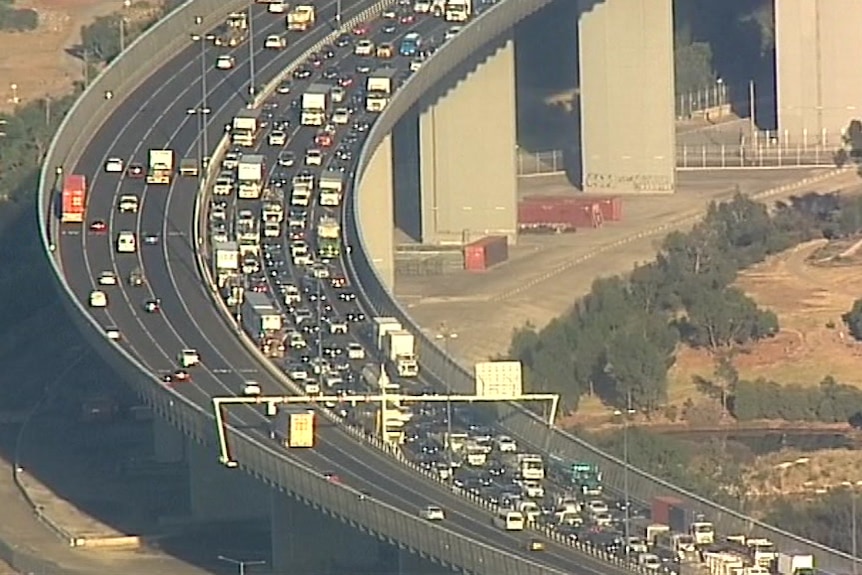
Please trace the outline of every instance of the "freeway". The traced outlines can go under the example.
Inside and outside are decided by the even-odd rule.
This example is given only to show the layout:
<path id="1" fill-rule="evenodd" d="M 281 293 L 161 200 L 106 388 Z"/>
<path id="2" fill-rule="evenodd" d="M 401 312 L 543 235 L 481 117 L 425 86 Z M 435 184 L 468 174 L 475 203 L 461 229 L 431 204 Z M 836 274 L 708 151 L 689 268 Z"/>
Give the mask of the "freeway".
<path id="1" fill-rule="evenodd" d="M 194 372 L 194 382 L 177 386 L 175 391 L 206 407 L 212 395 L 237 394 L 243 381 L 252 376 L 263 384 L 266 393 L 283 393 L 280 385 L 256 364 L 238 340 L 233 327 L 225 324 L 213 307 L 196 269 L 192 232 L 197 180 L 177 178 L 169 187 L 147 186 L 124 175 L 107 174 L 101 169 L 108 157 L 119 157 L 130 163 L 142 163 L 149 148 L 172 148 L 182 157 L 195 148 L 197 118 L 186 111 L 202 107 L 197 77 L 201 62 L 196 45 L 169 61 L 108 119 L 74 168 L 67 167 L 67 173 L 83 173 L 89 177 L 91 193 L 85 221 L 102 220 L 108 224 L 108 234 L 89 234 L 86 223 L 80 230 L 63 226 L 57 243 L 63 270 L 76 296 L 85 303 L 97 277 L 103 270 L 115 273 L 119 285 L 105 288 L 111 303 L 103 310 L 93 310 L 94 317 L 107 328 L 117 328 L 123 337 L 120 344 L 154 372 L 153 385 L 159 385 L 156 375 L 173 369 L 178 350 L 191 347 L 202 353 L 203 365 Z M 375 499 L 414 513 L 428 503 L 440 504 L 450 511 L 445 528 L 526 557 L 522 538 L 491 528 L 487 513 L 469 505 L 435 482 L 419 477 L 374 449 L 361 445 L 336 427 L 321 428 L 318 447 L 294 456 L 320 472 L 336 470 L 348 486 L 368 493 L 371 505 Z M 215 55 L 210 48 L 204 62 L 209 88 L 206 104 L 212 109 L 209 123 L 212 142 L 243 102 L 249 63 L 246 45 L 233 50 L 237 66 L 227 73 L 212 69 Z M 567 548 L 553 546 L 540 558 L 545 564 L 570 572 L 607 572 L 608 566 L 575 554 Z M 262 51 L 255 57 L 258 76 L 269 80 L 314 40 L 294 37 L 292 47 L 282 52 Z M 113 248 L 115 233 L 121 230 L 137 231 L 139 238 L 152 234 L 161 239 L 154 245 L 142 245 L 136 254 L 116 254 Z M 255 45 L 262 45 L 263 37 L 283 26 L 281 19 L 254 7 Z M 137 216 L 118 213 L 115 207 L 118 196 L 136 192 L 142 201 Z M 236 415 L 237 423 L 261 429 L 261 442 L 266 442 L 263 416 L 250 408 Z M 143 314 L 142 301 L 156 296 L 162 300 L 162 314 Z M 128 286 L 125 279 L 138 267 L 148 279 L 144 287 Z M 322 20 L 332 20 L 334 1 L 319 5 Z M 350 14 L 358 13 L 363 4 L 346 2 Z"/>

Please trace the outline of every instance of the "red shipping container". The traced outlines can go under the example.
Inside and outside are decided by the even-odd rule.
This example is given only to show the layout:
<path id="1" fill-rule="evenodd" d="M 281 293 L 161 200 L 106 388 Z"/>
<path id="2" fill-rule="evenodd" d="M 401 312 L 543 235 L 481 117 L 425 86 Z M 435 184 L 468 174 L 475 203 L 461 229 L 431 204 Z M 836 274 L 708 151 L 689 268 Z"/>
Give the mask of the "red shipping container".
<path id="1" fill-rule="evenodd" d="M 597 204 L 602 212 L 603 220 L 608 221 L 621 221 L 623 216 L 622 211 L 622 198 L 615 196 L 606 196 L 578 194 L 560 195 L 555 196 L 545 195 L 529 196 L 521 200 L 523 202 L 531 202 L 555 204 L 562 203 L 578 205 L 592 205 Z"/>
<path id="2" fill-rule="evenodd" d="M 61 204 L 61 222 L 66 223 L 83 223 L 86 206 L 86 199 L 87 185 L 85 176 L 72 174 L 65 177 L 63 181 Z"/>
<path id="3" fill-rule="evenodd" d="M 489 236 L 471 243 L 464 246 L 464 269 L 470 271 L 483 271 L 508 259 L 508 238 L 505 236 Z"/>
<path id="4" fill-rule="evenodd" d="M 666 525 L 670 525 L 671 511 L 674 507 L 681 508 L 683 503 L 680 499 L 670 496 L 657 496 L 652 499 L 651 504 L 651 522 L 658 523 Z"/>
<path id="5" fill-rule="evenodd" d="M 598 202 L 604 221 L 622 221 L 623 216 L 622 205 L 622 199 L 619 197 L 601 197 L 594 200 Z"/>
<path id="6" fill-rule="evenodd" d="M 520 201 L 518 207 L 518 221 L 520 230 L 543 229 L 558 231 L 569 231 L 579 228 L 600 228 L 604 220 L 601 209 L 597 202 L 592 201 L 588 202 L 576 201 L 570 198 L 562 197 L 534 197 Z"/>

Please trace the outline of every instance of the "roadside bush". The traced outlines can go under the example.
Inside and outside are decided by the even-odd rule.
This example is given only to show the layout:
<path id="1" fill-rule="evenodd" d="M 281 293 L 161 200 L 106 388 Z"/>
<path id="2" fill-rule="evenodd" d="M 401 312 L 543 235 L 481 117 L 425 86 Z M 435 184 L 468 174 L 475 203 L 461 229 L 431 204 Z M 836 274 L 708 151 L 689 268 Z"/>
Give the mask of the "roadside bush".
<path id="1" fill-rule="evenodd" d="M 831 423 L 848 422 L 854 415 L 862 410 L 862 390 L 838 382 L 829 375 L 816 387 L 805 387 L 798 385 L 784 385 L 763 379 L 752 381 L 738 381 L 729 403 L 731 411 L 738 421 L 747 421 L 765 419 L 805 422 L 822 422 Z"/>
<path id="2" fill-rule="evenodd" d="M 21 32 L 35 30 L 38 26 L 39 22 L 39 18 L 38 14 L 35 10 L 28 8 L 17 9 L 4 6 L 0 6 L 0 30 L 6 31 Z"/>

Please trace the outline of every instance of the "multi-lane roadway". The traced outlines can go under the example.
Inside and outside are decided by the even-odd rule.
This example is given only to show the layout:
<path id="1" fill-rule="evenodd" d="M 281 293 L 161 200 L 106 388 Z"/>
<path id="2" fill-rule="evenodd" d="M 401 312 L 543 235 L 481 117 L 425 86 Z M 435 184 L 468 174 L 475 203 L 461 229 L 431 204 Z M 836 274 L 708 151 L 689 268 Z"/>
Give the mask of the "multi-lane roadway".
<path id="1" fill-rule="evenodd" d="M 153 372 L 153 385 L 159 385 L 159 375 L 174 370 L 178 352 L 184 348 L 197 348 L 203 359 L 191 382 L 175 386 L 176 391 L 202 406 L 208 406 L 212 395 L 236 395 L 245 379 L 256 378 L 267 393 L 283 393 L 282 387 L 249 356 L 231 325 L 225 323 L 212 304 L 196 268 L 193 222 L 198 180 L 178 177 L 168 186 L 146 185 L 140 180 L 102 170 L 106 159 L 117 156 L 129 163 L 145 164 L 148 149 L 172 148 L 180 158 L 197 154 L 197 117 L 188 110 L 201 110 L 200 49 L 190 38 L 189 48 L 165 64 L 108 118 L 75 167 L 66 167 L 67 173 L 83 173 L 90 179 L 90 195 L 83 227 L 62 226 L 57 244 L 62 268 L 74 293 L 85 305 L 100 273 L 111 270 L 119 280 L 116 286 L 103 286 L 109 298 L 108 307 L 91 311 L 104 328 L 116 328 L 121 336 L 120 344 Z M 414 514 L 427 504 L 438 504 L 449 510 L 445 528 L 513 553 L 527 556 L 522 535 L 513 535 L 491 527 L 489 513 L 467 504 L 438 483 L 418 476 L 372 448 L 362 445 L 336 427 L 321 427 L 316 449 L 290 455 L 316 470 L 335 470 L 347 486 L 367 494 L 371 505 L 376 499 Z M 208 87 L 207 100 L 210 141 L 215 142 L 232 116 L 248 100 L 249 48 L 245 44 L 231 51 L 237 65 L 230 71 L 215 70 L 216 49 L 208 47 L 204 56 Z M 283 51 L 256 50 L 255 67 L 261 81 L 272 78 L 314 41 L 315 32 L 291 37 L 291 46 Z M 607 572 L 608 566 L 553 544 L 540 556 L 529 554 L 530 559 L 567 572 Z M 283 18 L 253 6 L 254 45 L 261 48 L 266 35 L 284 30 Z M 113 244 L 121 229 L 159 238 L 155 244 L 141 244 L 135 254 L 117 254 Z M 264 416 L 249 408 L 236 415 L 244 425 L 260 427 L 261 442 L 266 441 Z M 118 212 L 118 196 L 131 193 L 140 196 L 140 207 L 136 214 Z M 335 1 L 318 4 L 319 28 L 333 21 Z M 128 285 L 126 278 L 136 269 L 142 270 L 147 282 L 141 288 Z M 161 314 L 145 313 L 144 300 L 160 298 Z M 107 225 L 107 233 L 90 233 L 89 222 L 102 219 Z M 344 2 L 348 14 L 357 12 L 369 3 Z"/>

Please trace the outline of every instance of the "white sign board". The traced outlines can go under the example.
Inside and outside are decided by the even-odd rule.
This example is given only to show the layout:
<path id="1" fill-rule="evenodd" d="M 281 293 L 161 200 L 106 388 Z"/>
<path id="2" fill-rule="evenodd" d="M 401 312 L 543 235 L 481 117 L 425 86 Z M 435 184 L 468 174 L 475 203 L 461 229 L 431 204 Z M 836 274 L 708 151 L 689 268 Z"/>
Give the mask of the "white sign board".
<path id="1" fill-rule="evenodd" d="M 490 361 L 475 363 L 474 373 L 476 385 L 475 395 L 482 397 L 500 397 L 513 398 L 523 395 L 523 379 L 521 361 Z"/>

